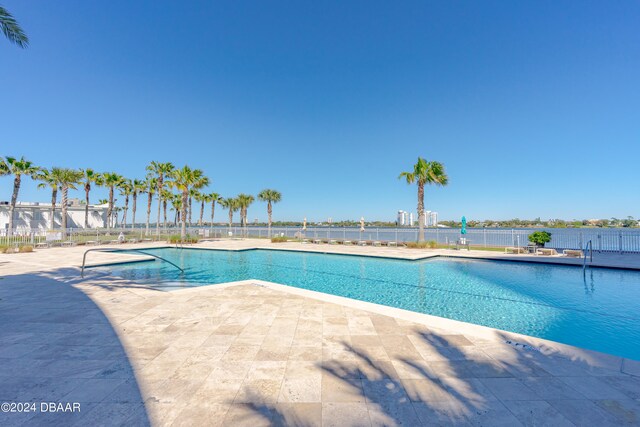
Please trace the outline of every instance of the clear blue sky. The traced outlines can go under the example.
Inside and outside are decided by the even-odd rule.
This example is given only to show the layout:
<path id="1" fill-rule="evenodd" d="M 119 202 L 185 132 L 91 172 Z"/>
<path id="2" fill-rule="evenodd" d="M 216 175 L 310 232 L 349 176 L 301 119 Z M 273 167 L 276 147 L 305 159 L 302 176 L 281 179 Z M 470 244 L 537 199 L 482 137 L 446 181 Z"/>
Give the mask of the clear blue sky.
<path id="1" fill-rule="evenodd" d="M 638 197 L 640 137 L 640 2 L 630 1 L 531 1 L 305 2 L 171 1 L 1 0 L 27 31 L 32 45 L 23 51 L 0 38 L 0 155 L 24 155 L 39 165 L 112 170 L 132 178 L 142 176 L 149 160 L 170 161 L 204 169 L 213 182 L 212 189 L 228 196 L 273 187 L 283 192 L 283 202 L 275 207 L 275 219 L 309 220 L 359 218 L 393 220 L 398 209 L 415 211 L 415 189 L 396 179 L 399 172 L 409 169 L 419 155 L 445 164 L 450 177 L 449 187 L 426 190 L 426 208 L 439 211 L 441 219 L 475 218 L 585 218 L 640 215 Z M 20 199 L 48 201 L 49 194 L 26 181 Z M 0 201 L 9 199 L 11 179 L 0 177 Z M 258 203 L 250 209 L 250 218 L 266 219 L 265 207 Z M 97 190 L 93 199 L 104 197 L 104 190 Z"/>

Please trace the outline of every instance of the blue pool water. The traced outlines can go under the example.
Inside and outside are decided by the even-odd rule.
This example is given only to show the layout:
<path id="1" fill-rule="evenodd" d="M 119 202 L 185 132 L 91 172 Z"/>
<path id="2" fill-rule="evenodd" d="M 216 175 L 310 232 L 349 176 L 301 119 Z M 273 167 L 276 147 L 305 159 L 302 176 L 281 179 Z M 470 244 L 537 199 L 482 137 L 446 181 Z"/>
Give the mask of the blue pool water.
<path id="1" fill-rule="evenodd" d="M 243 252 L 165 248 L 146 251 L 165 258 L 185 268 L 185 275 L 165 262 L 148 262 L 113 265 L 105 267 L 114 274 L 131 280 L 149 282 L 168 289 L 178 286 L 197 286 L 249 279 L 258 279 L 405 309 L 539 337 L 634 359 L 640 360 L 640 271 L 605 269 L 589 269 L 584 277 L 581 268 L 555 265 L 443 258 L 412 261 L 285 251 L 253 250 Z"/>

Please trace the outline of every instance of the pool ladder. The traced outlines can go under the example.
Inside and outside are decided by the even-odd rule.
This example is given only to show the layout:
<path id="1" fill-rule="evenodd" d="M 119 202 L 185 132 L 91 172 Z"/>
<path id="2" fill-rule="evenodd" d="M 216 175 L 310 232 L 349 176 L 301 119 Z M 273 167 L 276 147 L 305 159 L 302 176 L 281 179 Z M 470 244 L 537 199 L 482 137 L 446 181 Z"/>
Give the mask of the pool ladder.
<path id="1" fill-rule="evenodd" d="M 111 249 L 107 248 L 103 249 L 99 248 L 92 249 L 86 250 L 83 256 L 83 260 L 81 270 L 81 277 L 84 277 L 84 273 L 86 262 L 86 258 L 88 253 L 93 251 L 106 252 L 127 252 L 131 251 L 135 252 L 152 257 L 165 262 L 173 266 L 178 269 L 184 274 L 184 269 L 162 257 L 137 249 L 127 249 L 123 250 L 119 249 Z"/>
<path id="2" fill-rule="evenodd" d="M 585 246 L 584 252 L 583 257 L 584 255 L 583 262 L 583 273 L 586 272 L 587 262 L 587 251 L 589 255 L 589 262 L 592 263 L 593 261 L 593 255 L 592 240 L 589 240 Z"/>

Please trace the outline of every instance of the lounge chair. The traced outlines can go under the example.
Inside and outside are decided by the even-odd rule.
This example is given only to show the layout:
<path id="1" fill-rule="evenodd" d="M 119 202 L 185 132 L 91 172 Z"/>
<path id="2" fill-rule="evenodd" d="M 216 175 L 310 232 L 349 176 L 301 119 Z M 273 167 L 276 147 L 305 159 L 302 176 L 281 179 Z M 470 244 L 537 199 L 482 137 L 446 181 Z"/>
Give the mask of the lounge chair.
<path id="1" fill-rule="evenodd" d="M 343 245 L 352 245 L 352 241 L 348 240 L 345 240 L 343 243 Z"/>
<path id="2" fill-rule="evenodd" d="M 313 242 L 315 244 L 321 244 L 322 242 L 322 240 L 320 239 L 314 239 Z"/>
<path id="3" fill-rule="evenodd" d="M 309 242 L 309 239 L 303 239 L 301 243 L 306 244 L 310 243 Z"/>
<path id="4" fill-rule="evenodd" d="M 397 247 L 397 242 L 393 241 L 389 241 L 387 244 L 388 247 Z"/>
<path id="5" fill-rule="evenodd" d="M 563 255 L 567 257 L 572 257 L 581 258 L 585 255 L 584 254 L 582 250 L 578 250 L 567 249 L 563 250 Z"/>
<path id="6" fill-rule="evenodd" d="M 518 247 L 506 247 L 505 250 L 505 254 L 524 254 L 528 253 L 527 249 L 526 248 Z"/>
<path id="7" fill-rule="evenodd" d="M 365 246 L 367 245 L 367 241 L 361 240 L 359 242 L 358 240 L 358 245 L 361 246 Z"/>
<path id="8" fill-rule="evenodd" d="M 381 246 L 381 242 L 379 241 L 375 241 L 371 244 L 374 246 L 379 247 Z"/>
<path id="9" fill-rule="evenodd" d="M 331 239 L 328 243 L 333 245 L 336 244 L 337 244 L 337 240 Z"/>
<path id="10" fill-rule="evenodd" d="M 536 255 L 549 256 L 559 255 L 555 249 L 551 248 L 538 248 L 536 251 Z"/>

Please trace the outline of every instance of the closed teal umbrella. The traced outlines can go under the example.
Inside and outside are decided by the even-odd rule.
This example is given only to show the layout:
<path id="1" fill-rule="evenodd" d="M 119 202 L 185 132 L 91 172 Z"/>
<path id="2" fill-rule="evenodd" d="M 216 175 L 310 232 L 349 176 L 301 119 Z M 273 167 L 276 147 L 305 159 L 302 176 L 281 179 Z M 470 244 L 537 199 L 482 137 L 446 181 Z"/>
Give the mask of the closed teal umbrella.
<path id="1" fill-rule="evenodd" d="M 463 235 L 467 233 L 466 227 L 467 225 L 466 217 L 464 215 L 461 220 L 461 225 L 462 223 L 461 230 L 461 234 Z"/>

